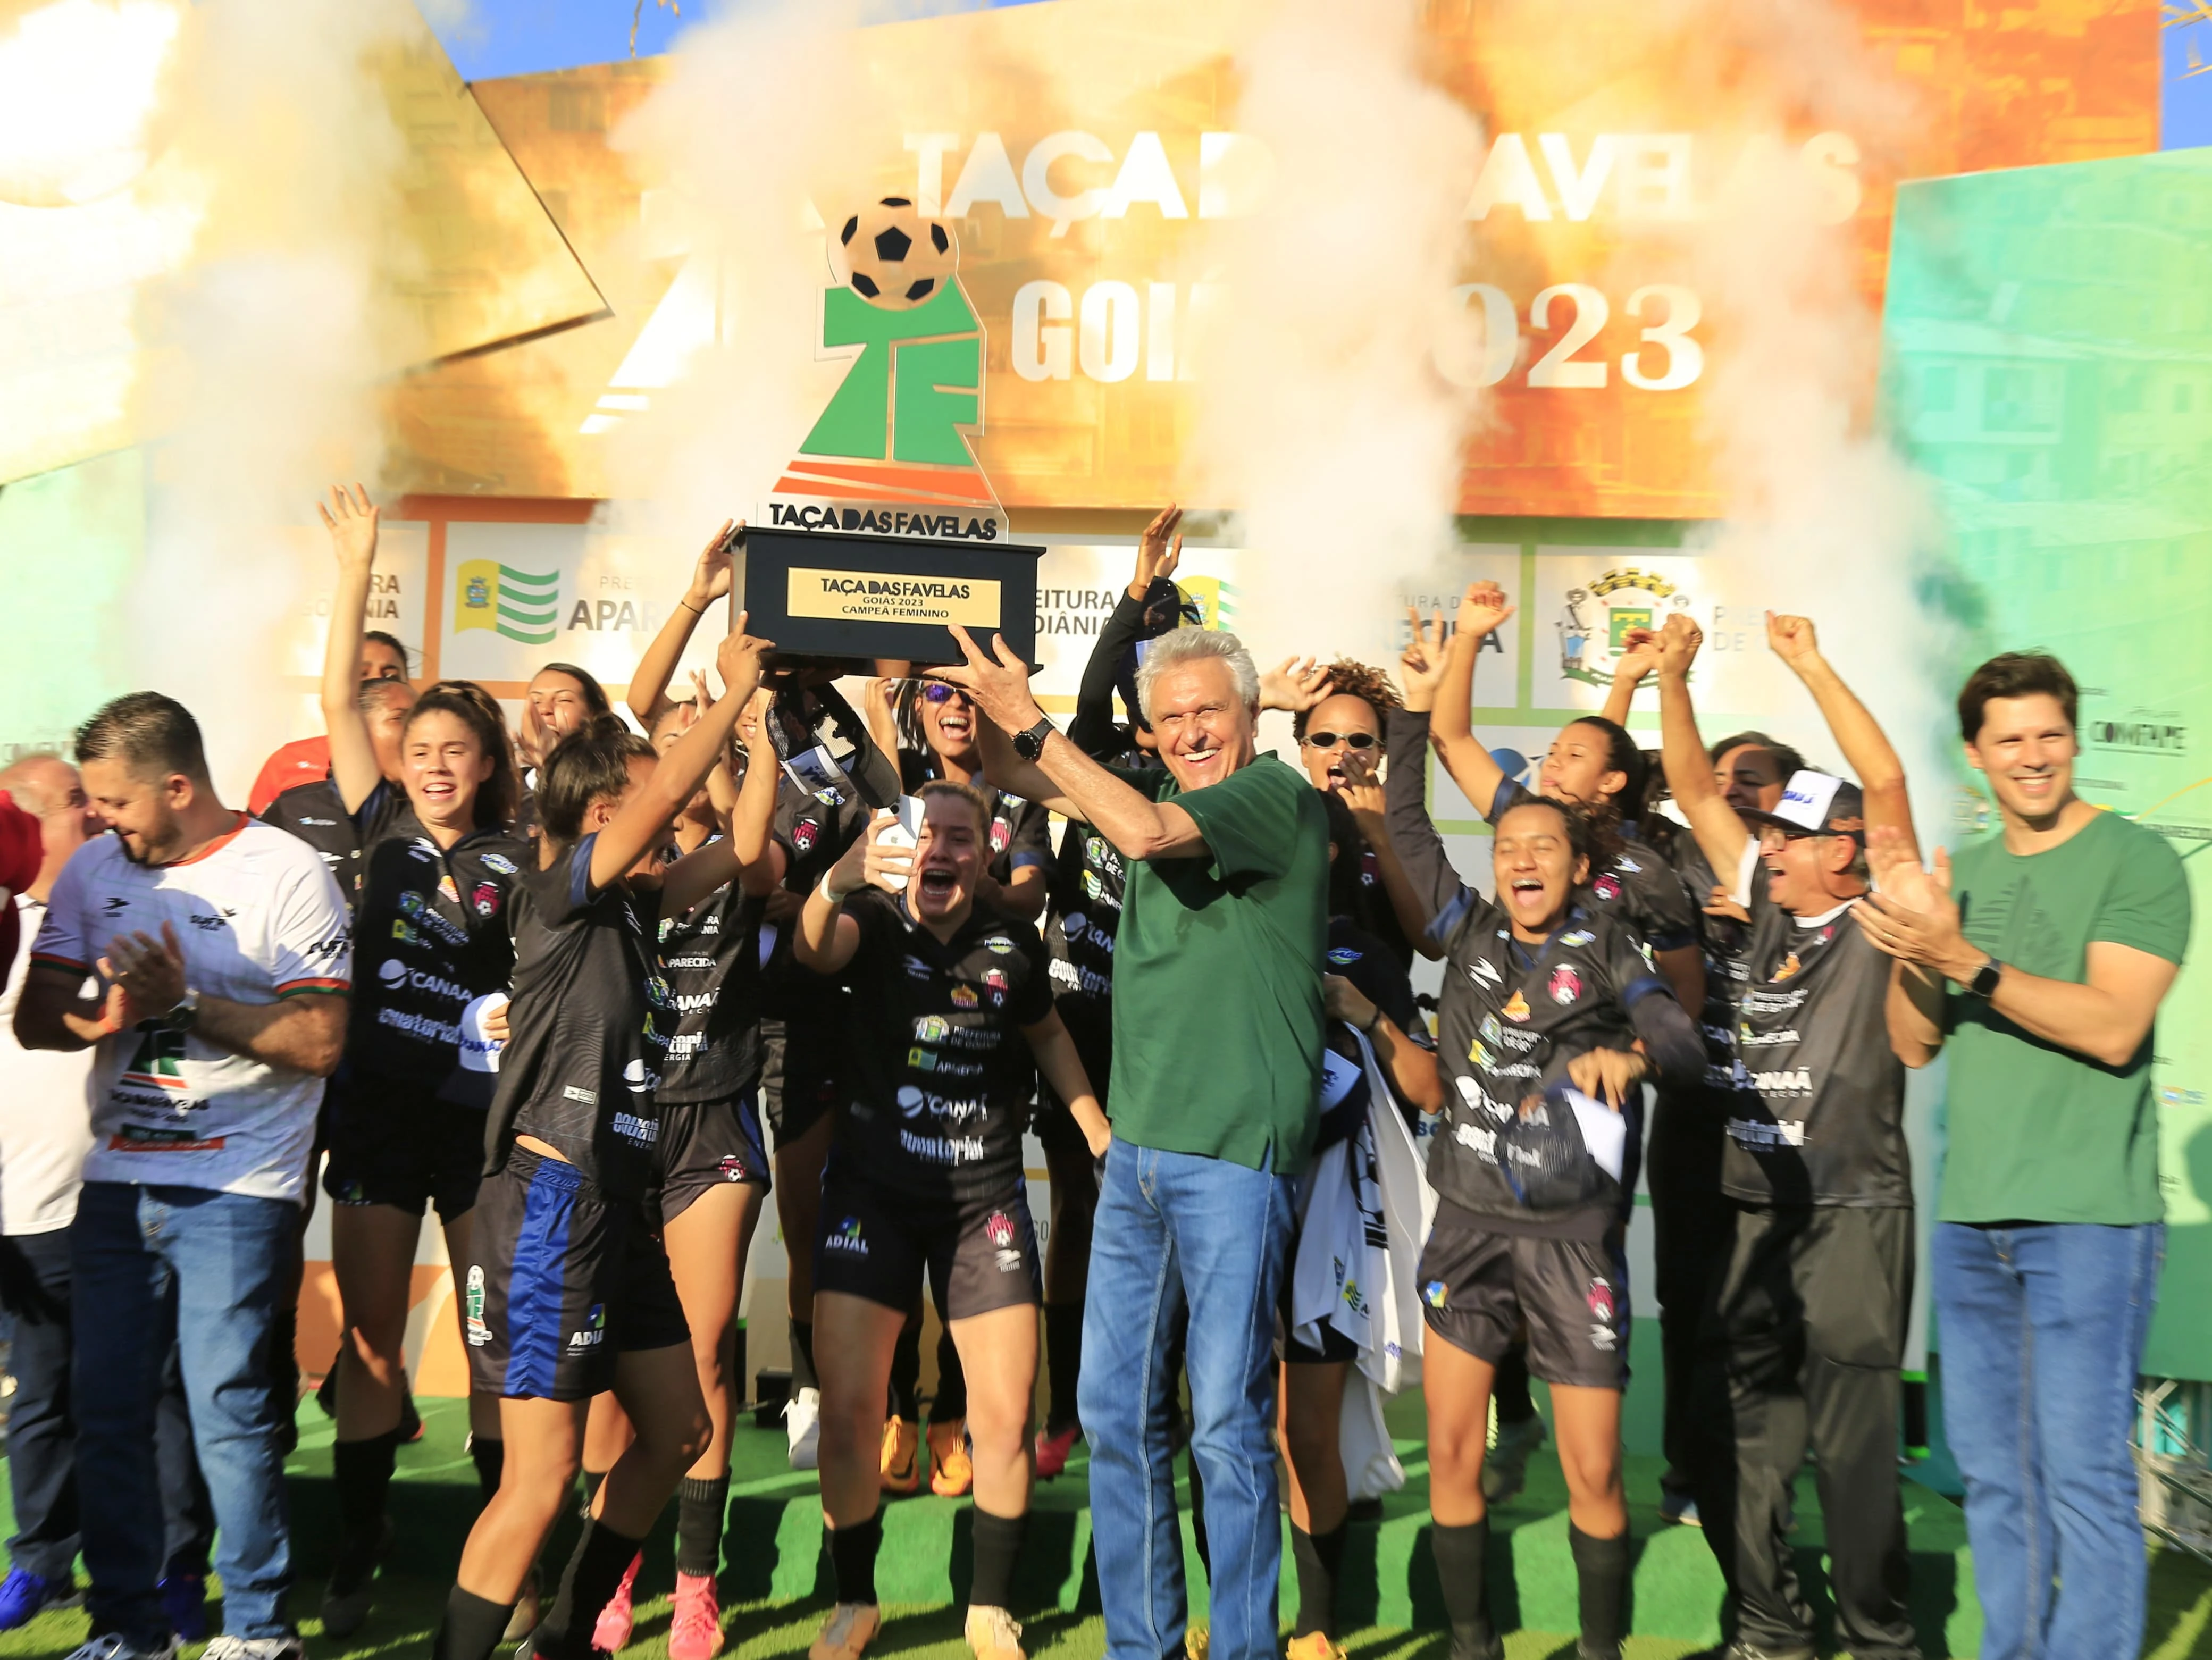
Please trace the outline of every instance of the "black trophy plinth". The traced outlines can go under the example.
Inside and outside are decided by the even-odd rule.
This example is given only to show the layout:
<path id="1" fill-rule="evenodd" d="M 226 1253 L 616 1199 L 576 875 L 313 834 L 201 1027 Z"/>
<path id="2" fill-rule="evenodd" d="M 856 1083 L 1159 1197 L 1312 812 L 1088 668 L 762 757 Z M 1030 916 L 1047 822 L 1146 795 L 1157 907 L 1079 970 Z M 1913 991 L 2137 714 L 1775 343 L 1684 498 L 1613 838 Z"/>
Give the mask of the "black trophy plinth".
<path id="1" fill-rule="evenodd" d="M 1025 662 L 1034 662 L 1038 546 L 941 542 L 917 538 L 752 529 L 744 535 L 744 605 L 752 635 L 775 642 L 777 662 L 896 659 L 926 667 L 963 661 L 948 625 L 961 624 L 987 652 L 994 632 Z"/>

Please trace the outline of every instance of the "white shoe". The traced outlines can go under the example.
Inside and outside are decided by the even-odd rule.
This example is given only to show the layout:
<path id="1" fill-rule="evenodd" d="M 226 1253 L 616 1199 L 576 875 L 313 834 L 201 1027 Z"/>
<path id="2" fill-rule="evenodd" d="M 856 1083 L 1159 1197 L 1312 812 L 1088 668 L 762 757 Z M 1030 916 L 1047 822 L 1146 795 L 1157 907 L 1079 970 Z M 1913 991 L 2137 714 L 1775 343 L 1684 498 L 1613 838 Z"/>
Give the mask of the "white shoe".
<path id="1" fill-rule="evenodd" d="M 248 1639 L 225 1634 L 212 1639 L 202 1653 L 201 1660 L 305 1660 L 303 1641 L 296 1635 L 281 1638 Z"/>
<path id="2" fill-rule="evenodd" d="M 180 1646 L 173 1633 L 169 1634 L 161 1645 L 152 1648 L 140 1647 L 118 1633 L 107 1633 L 94 1637 L 72 1652 L 67 1660 L 178 1660 Z"/>
<path id="3" fill-rule="evenodd" d="M 819 1420 L 821 1395 L 817 1388 L 803 1387 L 790 1397 L 783 1411 L 787 1428 L 790 1467 L 795 1470 L 813 1470 L 818 1466 Z"/>

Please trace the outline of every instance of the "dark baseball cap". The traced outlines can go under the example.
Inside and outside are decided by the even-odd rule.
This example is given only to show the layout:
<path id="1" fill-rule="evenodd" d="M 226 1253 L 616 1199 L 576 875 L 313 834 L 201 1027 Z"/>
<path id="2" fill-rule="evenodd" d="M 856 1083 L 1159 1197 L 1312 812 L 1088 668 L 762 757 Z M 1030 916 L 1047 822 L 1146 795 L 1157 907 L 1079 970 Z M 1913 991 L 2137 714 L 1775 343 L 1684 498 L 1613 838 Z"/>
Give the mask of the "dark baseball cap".
<path id="1" fill-rule="evenodd" d="M 1747 823 L 1760 826 L 1771 825 L 1795 836 L 1826 834 L 1846 835 L 1863 844 L 1865 826 L 1863 791 L 1855 783 L 1823 772 L 1802 769 L 1792 775 L 1774 812 L 1744 811 L 1740 815 Z"/>

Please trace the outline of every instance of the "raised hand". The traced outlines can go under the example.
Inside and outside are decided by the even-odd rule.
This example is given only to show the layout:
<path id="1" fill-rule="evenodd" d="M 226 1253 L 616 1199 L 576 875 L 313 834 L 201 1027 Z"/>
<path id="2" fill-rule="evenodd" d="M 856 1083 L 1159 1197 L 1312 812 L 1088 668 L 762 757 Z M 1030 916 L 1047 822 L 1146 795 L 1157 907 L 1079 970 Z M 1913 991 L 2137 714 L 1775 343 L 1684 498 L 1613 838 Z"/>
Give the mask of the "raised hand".
<path id="1" fill-rule="evenodd" d="M 1814 625 L 1808 617 L 1768 611 L 1765 616 L 1769 647 L 1794 669 L 1820 655 Z"/>
<path id="2" fill-rule="evenodd" d="M 1624 634 L 1624 649 L 1614 663 L 1615 681 L 1639 682 L 1657 671 L 1661 665 L 1662 654 L 1659 632 L 1648 628 L 1632 628 Z"/>
<path id="3" fill-rule="evenodd" d="M 1363 752 L 1348 751 L 1344 764 L 1346 780 L 1339 792 L 1361 833 L 1371 847 L 1389 847 L 1386 796 L 1383 787 L 1375 776 L 1372 762 Z"/>
<path id="4" fill-rule="evenodd" d="M 1480 580 L 1468 584 L 1457 611 L 1456 635 L 1466 637 L 1473 647 L 1498 629 L 1517 611 L 1500 587 L 1492 581 Z"/>
<path id="5" fill-rule="evenodd" d="M 1433 613 L 1431 621 L 1424 623 L 1417 607 L 1408 606 L 1410 641 L 1400 660 L 1405 694 L 1405 706 L 1409 712 L 1424 713 L 1431 710 L 1446 666 L 1447 631 L 1441 610 Z"/>
<path id="6" fill-rule="evenodd" d="M 1030 688 L 1030 669 L 995 633 L 993 638 L 994 655 L 987 655 L 963 627 L 952 624 L 950 630 L 964 655 L 964 665 L 931 670 L 927 676 L 962 688 L 992 723 L 1008 733 L 1018 733 L 1035 726 L 1042 714 Z"/>
<path id="7" fill-rule="evenodd" d="M 516 739 L 517 757 L 526 767 L 535 769 L 542 766 L 551 744 L 551 735 L 544 725 L 535 703 L 526 697 L 523 701 L 520 727 Z"/>
<path id="8" fill-rule="evenodd" d="M 1260 676 L 1260 707 L 1261 710 L 1275 709 L 1296 714 L 1314 708 L 1330 694 L 1330 670 L 1317 665 L 1316 658 L 1291 656 Z"/>
<path id="9" fill-rule="evenodd" d="M 734 552 L 743 538 L 745 522 L 733 520 L 726 521 L 698 556 L 685 596 L 685 603 L 696 611 L 702 611 L 712 600 L 727 595 L 732 589 Z"/>
<path id="10" fill-rule="evenodd" d="M 356 483 L 349 491 L 343 486 L 331 487 L 330 505 L 318 504 L 318 512 L 330 535 L 332 549 L 342 569 L 367 569 L 372 567 L 378 544 L 380 509 L 369 501 L 364 486 Z"/>
<path id="11" fill-rule="evenodd" d="M 1364 1031 L 1376 1019 L 1378 1012 L 1375 1004 L 1357 988 L 1348 978 L 1335 975 L 1324 975 L 1322 981 L 1324 1011 L 1328 1018 L 1346 1022 Z"/>
<path id="12" fill-rule="evenodd" d="M 763 656 L 774 649 L 774 642 L 750 635 L 745 632 L 749 612 L 739 611 L 730 633 L 717 649 L 717 666 L 725 684 L 725 696 L 749 700 L 760 684 Z"/>
<path id="13" fill-rule="evenodd" d="M 1703 629 L 1686 613 L 1678 611 L 1669 616 L 1656 639 L 1660 672 L 1686 675 L 1704 642 Z"/>
<path id="14" fill-rule="evenodd" d="M 1156 579 L 1172 576 L 1179 563 L 1183 541 L 1179 531 L 1184 510 L 1172 502 L 1158 513 L 1141 534 L 1133 575 L 1128 591 L 1132 597 L 1141 600 Z"/>

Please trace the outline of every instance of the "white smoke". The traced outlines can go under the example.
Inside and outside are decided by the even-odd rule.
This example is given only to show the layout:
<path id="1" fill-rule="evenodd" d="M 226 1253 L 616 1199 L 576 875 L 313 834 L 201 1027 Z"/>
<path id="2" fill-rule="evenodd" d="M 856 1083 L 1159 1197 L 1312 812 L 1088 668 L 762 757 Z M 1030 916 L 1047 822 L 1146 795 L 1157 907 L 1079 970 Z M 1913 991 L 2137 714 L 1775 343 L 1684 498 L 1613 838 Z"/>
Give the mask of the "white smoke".
<path id="1" fill-rule="evenodd" d="M 146 366 L 137 390 L 139 429 L 149 435 L 145 562 L 118 636 L 127 649 L 119 678 L 178 695 L 201 721 L 218 781 L 237 796 L 261 757 L 286 735 L 289 710 L 270 685 L 276 629 L 321 568 L 302 569 L 321 551 L 296 536 L 321 488 L 338 477 L 377 483 L 384 439 L 377 382 L 407 356 L 408 323 L 394 295 L 409 264 L 397 238 L 403 146 L 372 64 L 420 27 L 403 0 L 204 0 L 186 9 L 166 120 L 173 139 L 160 166 L 166 188 L 196 203 L 200 223 L 182 267 L 142 289 L 137 326 Z"/>
<path id="2" fill-rule="evenodd" d="M 1205 280 L 1220 284 L 1195 343 L 1195 424 L 1183 457 L 1186 498 L 1237 508 L 1255 579 L 1239 586 L 1237 627 L 1263 660 L 1297 649 L 1395 664 L 1398 580 L 1434 569 L 1452 544 L 1462 447 L 1476 411 L 1474 398 L 1437 374 L 1431 356 L 1468 240 L 1462 208 L 1480 158 L 1480 126 L 1464 106 L 1424 77 L 1419 8 L 1406 0 L 1349 6 L 1291 0 L 1232 58 L 1242 88 L 1232 124 L 1272 154 L 1272 187 L 1260 213 L 1204 226 Z"/>

